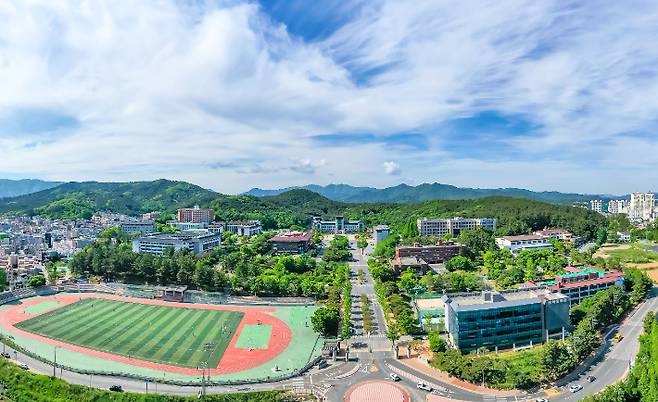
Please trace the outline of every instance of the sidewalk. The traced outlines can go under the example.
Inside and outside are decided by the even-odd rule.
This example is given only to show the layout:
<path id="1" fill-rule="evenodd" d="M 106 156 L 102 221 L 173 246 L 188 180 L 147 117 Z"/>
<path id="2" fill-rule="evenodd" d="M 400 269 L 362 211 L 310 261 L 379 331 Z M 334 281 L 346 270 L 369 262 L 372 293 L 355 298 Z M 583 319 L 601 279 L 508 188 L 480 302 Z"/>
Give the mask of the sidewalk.
<path id="1" fill-rule="evenodd" d="M 408 359 L 399 359 L 397 361 L 415 370 L 423 373 L 442 382 L 450 384 L 454 386 L 471 392 L 489 396 L 511 397 L 518 396 L 525 396 L 527 393 L 516 390 L 499 390 L 480 386 L 457 379 L 444 372 L 430 366 L 415 358 L 410 358 Z"/>

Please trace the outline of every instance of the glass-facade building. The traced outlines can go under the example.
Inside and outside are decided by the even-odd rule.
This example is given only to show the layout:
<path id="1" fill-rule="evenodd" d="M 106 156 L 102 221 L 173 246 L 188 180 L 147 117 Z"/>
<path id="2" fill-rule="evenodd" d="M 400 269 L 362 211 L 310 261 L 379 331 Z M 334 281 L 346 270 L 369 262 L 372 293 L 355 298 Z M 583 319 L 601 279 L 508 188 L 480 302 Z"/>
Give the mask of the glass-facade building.
<path id="1" fill-rule="evenodd" d="M 508 349 L 545 341 L 548 333 L 560 331 L 563 326 L 568 328 L 568 299 L 562 295 L 549 293 L 539 295 L 533 291 L 517 291 L 504 293 L 492 292 L 448 297 L 446 301 L 446 325 L 452 345 L 460 350 L 468 352 L 484 346 L 489 350 L 500 349 Z"/>

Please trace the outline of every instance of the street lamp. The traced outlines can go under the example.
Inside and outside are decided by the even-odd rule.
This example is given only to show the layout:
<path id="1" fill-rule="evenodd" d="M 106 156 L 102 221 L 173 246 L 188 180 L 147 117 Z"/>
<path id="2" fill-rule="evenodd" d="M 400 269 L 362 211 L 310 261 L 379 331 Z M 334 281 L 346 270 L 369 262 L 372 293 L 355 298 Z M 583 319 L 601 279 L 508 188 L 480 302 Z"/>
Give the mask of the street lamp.
<path id="1" fill-rule="evenodd" d="M 53 377 L 56 377 L 56 373 L 57 359 L 57 353 L 56 353 L 58 346 L 54 346 L 54 353 L 53 370 Z"/>

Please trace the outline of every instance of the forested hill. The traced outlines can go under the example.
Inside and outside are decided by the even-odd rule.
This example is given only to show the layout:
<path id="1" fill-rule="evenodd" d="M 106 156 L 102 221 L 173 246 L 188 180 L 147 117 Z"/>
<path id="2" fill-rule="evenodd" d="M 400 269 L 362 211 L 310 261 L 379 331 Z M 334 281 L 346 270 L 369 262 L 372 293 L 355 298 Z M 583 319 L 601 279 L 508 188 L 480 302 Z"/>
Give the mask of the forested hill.
<path id="1" fill-rule="evenodd" d="M 77 218 L 86 217 L 98 211 L 109 211 L 135 215 L 150 211 L 174 212 L 178 207 L 188 207 L 198 203 L 201 207 L 213 207 L 217 218 L 223 220 L 260 219 L 266 229 L 298 227 L 305 228 L 309 226 L 311 217 L 318 215 L 327 218 L 343 215 L 347 218 L 362 219 L 369 226 L 376 224 L 390 224 L 396 229 L 423 217 L 493 217 L 499 220 L 499 234 L 519 234 L 546 227 L 565 227 L 578 235 L 590 238 L 596 234 L 597 228 L 606 224 L 603 217 L 586 209 L 551 204 L 525 199 L 502 197 L 491 197 L 468 200 L 437 200 L 411 204 L 377 203 L 348 203 L 331 200 L 319 194 L 303 189 L 292 190 L 275 196 L 259 197 L 244 195 L 223 195 L 188 183 L 163 180 L 148 182 L 114 183 L 87 182 L 83 183 L 67 183 L 52 189 L 29 195 L 0 200 L 0 214 L 35 214 L 53 218 Z"/>
<path id="2" fill-rule="evenodd" d="M 596 198 L 610 198 L 610 196 L 602 195 L 593 195 L 547 191 L 537 192 L 523 189 L 513 188 L 482 189 L 476 188 L 462 188 L 451 185 L 439 183 L 426 183 L 415 186 L 404 184 L 385 188 L 359 187 L 343 184 L 332 184 L 325 186 L 311 184 L 297 188 L 310 190 L 333 200 L 355 203 L 368 202 L 414 203 L 432 200 L 453 200 L 474 199 L 495 196 L 502 196 L 532 199 L 540 201 L 563 204 L 586 201 Z M 257 188 L 252 189 L 244 194 L 259 196 L 274 196 L 295 188 L 290 187 L 282 189 L 265 190 Z"/>
<path id="3" fill-rule="evenodd" d="M 13 197 L 33 193 L 47 189 L 52 188 L 61 184 L 60 182 L 53 182 L 34 179 L 24 179 L 18 180 L 0 179 L 0 198 Z"/>
<path id="4" fill-rule="evenodd" d="M 150 211 L 165 211 L 174 210 L 179 207 L 190 206 L 197 204 L 208 204 L 217 197 L 217 193 L 189 183 L 165 180 L 113 183 L 89 182 L 72 182 L 35 193 L 11 198 L 0 199 L 0 214 L 16 214 L 39 215 L 52 218 L 64 218 L 73 219 L 87 217 L 98 211 L 109 211 L 134 215 Z"/>

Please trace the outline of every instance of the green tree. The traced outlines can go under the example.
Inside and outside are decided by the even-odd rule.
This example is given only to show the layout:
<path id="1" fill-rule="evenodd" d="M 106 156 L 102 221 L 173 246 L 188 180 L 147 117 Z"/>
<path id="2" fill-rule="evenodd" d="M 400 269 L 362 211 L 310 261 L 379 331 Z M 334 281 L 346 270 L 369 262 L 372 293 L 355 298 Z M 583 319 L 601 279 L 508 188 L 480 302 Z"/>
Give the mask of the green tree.
<path id="1" fill-rule="evenodd" d="M 475 268 L 475 264 L 468 258 L 464 256 L 455 256 L 446 262 L 445 266 L 447 270 L 452 271 L 458 271 L 456 270 L 465 271 L 470 271 Z"/>
<path id="2" fill-rule="evenodd" d="M 39 286 L 44 286 L 46 283 L 45 277 L 43 275 L 39 274 L 40 275 L 35 275 L 28 278 L 27 282 L 27 286 L 34 288 L 41 287 Z"/>
<path id="3" fill-rule="evenodd" d="M 325 307 L 321 307 L 315 311 L 311 319 L 312 327 L 314 331 L 322 335 L 327 337 L 336 336 L 338 330 L 339 318 L 338 312 L 336 310 L 327 308 Z"/>
<path id="4" fill-rule="evenodd" d="M 435 353 L 444 352 L 447 350 L 447 343 L 443 337 L 442 337 L 438 331 L 431 331 L 428 335 L 430 350 Z"/>
<path id="5" fill-rule="evenodd" d="M 465 246 L 467 255 L 472 258 L 480 258 L 481 254 L 489 250 L 495 250 L 496 248 L 494 237 L 492 233 L 481 229 L 474 230 L 469 230 L 461 232 L 459 238 L 459 242 Z"/>

